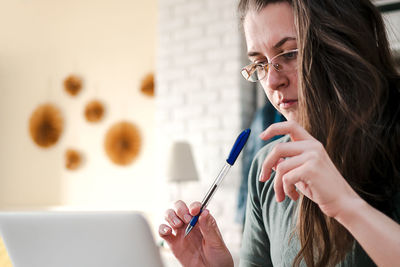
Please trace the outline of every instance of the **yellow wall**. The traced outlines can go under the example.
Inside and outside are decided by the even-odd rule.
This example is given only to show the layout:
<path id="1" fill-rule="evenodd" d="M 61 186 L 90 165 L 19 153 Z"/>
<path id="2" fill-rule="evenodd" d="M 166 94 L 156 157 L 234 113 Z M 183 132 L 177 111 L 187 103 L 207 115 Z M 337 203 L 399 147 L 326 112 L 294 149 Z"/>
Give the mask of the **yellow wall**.
<path id="1" fill-rule="evenodd" d="M 9 257 L 6 250 L 5 246 L 1 237 L 0 238 L 0 266 L 3 267 L 12 267 L 12 265 Z"/>
<path id="2" fill-rule="evenodd" d="M 153 154 L 154 100 L 140 93 L 139 88 L 142 77 L 155 69 L 156 22 L 157 10 L 156 0 L 143 1 L 121 0 L 70 0 L 66 1 L 42 0 L 3 0 L 0 9 L 0 123 L 1 127 L 0 142 L 0 208 L 35 207 L 66 205 L 128 206 L 138 210 L 152 208 L 157 191 L 155 187 Z M 122 119 L 129 120 L 139 126 L 144 141 L 140 157 L 130 167 L 119 167 L 111 163 L 106 156 L 103 147 L 105 132 L 113 123 Z M 40 104 L 49 101 L 55 103 L 62 111 L 65 121 L 65 130 L 58 144 L 50 149 L 40 149 L 29 139 L 28 120 L 33 110 Z M 106 105 L 106 117 L 100 124 L 92 125 L 85 121 L 83 115 L 84 105 L 93 98 L 101 99 Z M 62 80 L 71 73 L 77 73 L 84 78 L 84 89 L 75 99 L 63 91 Z M 69 147 L 79 149 L 84 155 L 84 165 L 78 171 L 67 171 L 64 167 L 64 152 Z"/>

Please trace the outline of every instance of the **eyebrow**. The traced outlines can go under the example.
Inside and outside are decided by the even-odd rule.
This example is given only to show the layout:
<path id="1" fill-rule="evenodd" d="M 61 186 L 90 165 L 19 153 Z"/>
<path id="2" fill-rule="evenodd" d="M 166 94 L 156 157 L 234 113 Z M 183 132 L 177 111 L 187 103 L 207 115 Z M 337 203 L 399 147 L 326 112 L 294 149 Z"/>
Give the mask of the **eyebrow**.
<path id="1" fill-rule="evenodd" d="M 296 38 L 294 37 L 286 37 L 282 39 L 276 43 L 273 47 L 275 49 L 279 49 L 283 44 L 287 42 L 287 41 L 296 40 Z M 258 52 L 254 52 L 250 51 L 249 53 L 248 51 L 248 57 L 253 57 L 258 56 L 262 53 Z"/>

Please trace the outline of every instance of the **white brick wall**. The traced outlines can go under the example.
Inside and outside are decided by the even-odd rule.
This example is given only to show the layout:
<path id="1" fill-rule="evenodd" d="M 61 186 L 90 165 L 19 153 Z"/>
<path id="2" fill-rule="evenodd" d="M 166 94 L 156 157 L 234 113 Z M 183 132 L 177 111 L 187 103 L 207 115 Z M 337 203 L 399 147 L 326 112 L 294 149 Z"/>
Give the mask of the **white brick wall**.
<path id="1" fill-rule="evenodd" d="M 249 120 L 254 110 L 254 91 L 249 88 L 251 85 L 241 81 L 240 69 L 245 63 L 245 48 L 236 16 L 237 1 L 227 0 L 159 0 L 159 28 L 157 52 L 156 91 L 156 132 L 159 160 L 164 161 L 165 150 L 173 140 L 185 139 L 192 144 L 201 181 L 195 186 L 189 185 L 182 189 L 182 197 L 187 203 L 196 200 L 200 201 L 218 172 L 227 156 L 238 134 L 249 125 Z M 241 176 L 241 163 L 239 158 L 209 207 L 216 218 L 226 241 L 233 253 L 237 253 L 240 243 L 240 226 L 234 223 L 237 193 Z M 162 176 L 162 169 L 158 172 Z"/>

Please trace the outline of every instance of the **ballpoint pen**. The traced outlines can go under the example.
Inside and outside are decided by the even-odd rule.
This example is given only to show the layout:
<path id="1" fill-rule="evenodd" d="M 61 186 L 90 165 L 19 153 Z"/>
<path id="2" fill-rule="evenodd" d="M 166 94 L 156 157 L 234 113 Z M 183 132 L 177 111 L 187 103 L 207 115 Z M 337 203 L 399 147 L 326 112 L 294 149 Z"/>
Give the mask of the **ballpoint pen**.
<path id="1" fill-rule="evenodd" d="M 234 163 L 247 141 L 251 131 L 250 129 L 246 129 L 238 136 L 224 165 L 206 194 L 202 201 L 201 206 L 200 212 L 192 218 L 187 227 L 185 231 L 185 236 L 188 235 L 193 228 L 196 224 L 201 213 L 206 208 L 212 197 L 215 193 L 222 181 L 227 174 L 230 168 Z"/>

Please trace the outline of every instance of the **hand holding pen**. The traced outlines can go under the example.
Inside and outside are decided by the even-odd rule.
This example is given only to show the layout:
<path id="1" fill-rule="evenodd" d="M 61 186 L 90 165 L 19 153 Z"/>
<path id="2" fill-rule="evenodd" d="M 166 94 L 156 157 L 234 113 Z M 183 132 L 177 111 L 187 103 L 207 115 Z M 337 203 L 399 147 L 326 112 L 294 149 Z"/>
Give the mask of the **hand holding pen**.
<path id="1" fill-rule="evenodd" d="M 204 198 L 202 203 L 198 202 L 192 203 L 189 208 L 182 200 L 175 202 L 174 209 L 168 209 L 165 214 L 165 219 L 168 224 L 161 224 L 159 227 L 159 235 L 168 245 L 171 250 L 182 266 L 229 266 L 233 267 L 233 260 L 231 255 L 223 240 L 214 217 L 209 212 L 206 207 L 227 173 L 229 169 L 234 163 L 246 142 L 250 133 L 250 128 L 240 134 L 233 147 L 225 164 Z M 192 218 L 191 231 L 189 235 L 185 235 L 187 231 L 185 232 L 186 224 L 190 224 Z"/>

